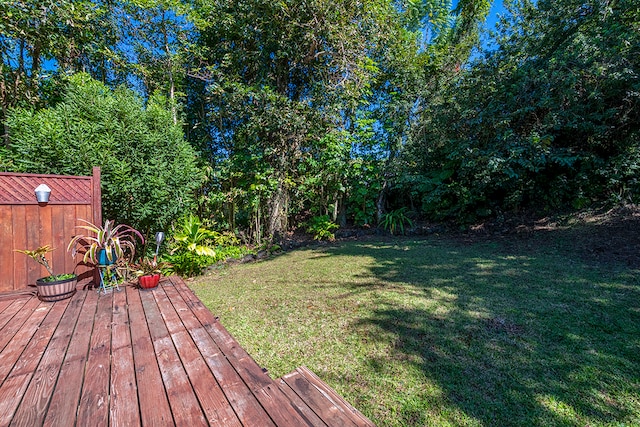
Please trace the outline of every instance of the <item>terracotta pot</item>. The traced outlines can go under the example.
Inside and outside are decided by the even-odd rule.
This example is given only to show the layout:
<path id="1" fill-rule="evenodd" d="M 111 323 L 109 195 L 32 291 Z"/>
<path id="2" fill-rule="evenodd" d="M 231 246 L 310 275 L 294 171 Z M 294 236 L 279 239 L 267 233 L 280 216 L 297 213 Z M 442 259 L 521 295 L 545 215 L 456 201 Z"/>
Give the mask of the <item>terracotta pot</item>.
<path id="1" fill-rule="evenodd" d="M 157 287 L 160 279 L 161 274 L 155 274 L 151 275 L 147 275 L 141 276 L 138 279 L 139 285 L 141 288 L 148 289 Z"/>
<path id="2" fill-rule="evenodd" d="M 46 278 L 37 279 L 36 284 L 38 292 L 38 297 L 41 301 L 52 302 L 63 300 L 71 297 L 76 293 L 77 277 L 75 274 L 72 278 L 53 281 L 45 281 Z"/>

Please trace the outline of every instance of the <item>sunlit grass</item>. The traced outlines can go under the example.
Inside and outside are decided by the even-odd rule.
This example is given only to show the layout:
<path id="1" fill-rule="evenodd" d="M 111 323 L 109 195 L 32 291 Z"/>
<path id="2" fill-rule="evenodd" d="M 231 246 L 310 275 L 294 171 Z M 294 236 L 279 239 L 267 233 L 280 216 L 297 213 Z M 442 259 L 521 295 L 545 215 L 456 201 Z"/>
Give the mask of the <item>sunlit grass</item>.
<path id="1" fill-rule="evenodd" d="M 459 243 L 435 237 L 427 240 L 387 242 L 347 243 L 288 252 L 266 261 L 226 268 L 190 283 L 196 293 L 255 359 L 276 378 L 304 364 L 380 426 L 506 426 L 510 425 L 625 426 L 640 425 L 640 290 L 636 272 L 616 266 L 591 266 L 556 245 L 519 251 L 496 243 Z"/>

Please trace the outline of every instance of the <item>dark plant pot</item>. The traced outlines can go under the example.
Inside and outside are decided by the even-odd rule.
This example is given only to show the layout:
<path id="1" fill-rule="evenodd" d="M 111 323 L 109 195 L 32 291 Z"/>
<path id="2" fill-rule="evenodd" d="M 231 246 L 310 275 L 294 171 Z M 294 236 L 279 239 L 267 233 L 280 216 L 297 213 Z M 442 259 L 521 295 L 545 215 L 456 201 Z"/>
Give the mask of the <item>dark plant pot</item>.
<path id="1" fill-rule="evenodd" d="M 161 274 L 155 274 L 151 275 L 147 275 L 141 276 L 138 278 L 139 286 L 144 289 L 148 289 L 157 287 L 160 279 Z"/>
<path id="2" fill-rule="evenodd" d="M 98 257 L 97 255 L 99 265 L 110 265 L 114 264 L 117 258 L 116 255 L 115 250 L 112 249 L 112 260 L 111 260 L 107 257 L 107 253 L 105 249 L 100 249 L 98 252 Z"/>
<path id="3" fill-rule="evenodd" d="M 63 300 L 71 297 L 76 293 L 77 277 L 75 274 L 72 278 L 53 281 L 43 281 L 47 278 L 36 279 L 36 284 L 38 293 L 38 297 L 41 301 L 52 302 Z"/>

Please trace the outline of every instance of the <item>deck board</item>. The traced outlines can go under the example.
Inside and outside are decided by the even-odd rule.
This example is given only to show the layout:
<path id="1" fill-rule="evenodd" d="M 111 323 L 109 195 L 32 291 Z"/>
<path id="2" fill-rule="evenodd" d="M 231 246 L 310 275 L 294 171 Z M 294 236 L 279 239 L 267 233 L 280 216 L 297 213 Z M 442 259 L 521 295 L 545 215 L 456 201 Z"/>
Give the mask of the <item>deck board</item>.
<path id="1" fill-rule="evenodd" d="M 54 304 L 65 307 L 65 312 L 46 349 L 32 377 L 25 375 L 23 379 L 26 384 L 28 380 L 28 385 L 21 401 L 29 403 L 18 406 L 11 425 L 17 425 L 34 426 L 43 424 L 47 409 L 62 366 L 63 357 L 70 342 L 73 332 L 71 325 L 77 321 L 86 296 L 85 292 L 77 292 L 73 299 L 58 302 Z M 8 397 L 2 396 L 6 389 L 4 383 L 0 389 L 0 394 L 2 402 Z M 0 425 L 6 425 L 5 420 L 1 419 Z"/>
<path id="2" fill-rule="evenodd" d="M 300 368 L 282 379 L 273 380 L 239 344 L 179 277 L 162 279 L 160 286 L 152 290 L 140 290 L 131 286 L 106 294 L 98 294 L 94 289 L 81 289 L 70 299 L 53 303 L 42 303 L 35 296 L 19 295 L 0 299 L 0 425 L 109 425 L 113 426 L 160 425 L 270 426 L 369 426 L 374 424 L 362 422 L 363 417 L 310 371 Z"/>
<path id="3" fill-rule="evenodd" d="M 137 384 L 135 380 L 135 369 L 130 329 L 129 328 L 130 322 L 127 303 L 127 292 L 116 292 L 113 297 L 113 318 L 111 347 L 112 351 L 111 374 L 110 426 L 135 426 L 141 424 L 140 414 L 138 410 L 139 406 Z"/>
<path id="4" fill-rule="evenodd" d="M 88 292 L 76 323 L 74 323 L 74 319 L 68 319 L 68 324 L 61 325 L 62 328 L 68 328 L 73 331 L 66 354 L 60 355 L 64 357 L 56 385 L 51 396 L 51 402 L 48 408 L 44 424 L 46 426 L 67 426 L 74 425 L 83 384 L 85 367 L 89 350 L 97 305 L 98 295 L 94 292 Z"/>
<path id="5" fill-rule="evenodd" d="M 126 289 L 131 325 L 131 332 L 135 365 L 136 378 L 140 408 L 141 417 L 147 425 L 153 426 L 160 425 L 169 425 L 173 423 L 173 419 L 164 387 L 147 324 L 140 297 L 140 292 L 130 287 Z"/>
<path id="6" fill-rule="evenodd" d="M 32 336 L 27 345 L 23 347 L 24 351 L 19 354 L 15 364 L 11 368 L 11 372 L 9 373 L 10 360 L 4 358 L 7 356 L 3 351 L 2 358 L 3 362 L 0 366 L 0 370 L 3 371 L 1 383 L 3 392 L 0 396 L 0 425 L 7 425 L 10 418 L 14 414 L 27 387 L 31 378 L 34 374 L 44 352 L 67 306 L 66 304 L 60 304 L 55 306 L 47 312 L 47 316 Z"/>

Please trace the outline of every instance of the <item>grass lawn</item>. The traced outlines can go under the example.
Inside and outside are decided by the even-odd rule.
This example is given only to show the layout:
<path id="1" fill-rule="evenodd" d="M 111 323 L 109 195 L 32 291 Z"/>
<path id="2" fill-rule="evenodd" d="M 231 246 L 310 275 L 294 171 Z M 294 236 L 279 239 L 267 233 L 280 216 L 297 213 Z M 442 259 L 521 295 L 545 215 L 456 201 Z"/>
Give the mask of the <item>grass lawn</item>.
<path id="1" fill-rule="evenodd" d="M 619 264 L 590 262 L 571 251 L 572 242 L 555 236 L 541 241 L 463 241 L 434 236 L 420 240 L 406 239 L 348 242 L 287 252 L 262 262 L 228 267 L 189 283 L 197 294 L 246 349 L 275 379 L 304 364 L 379 426 L 640 426 L 640 273 Z"/>

